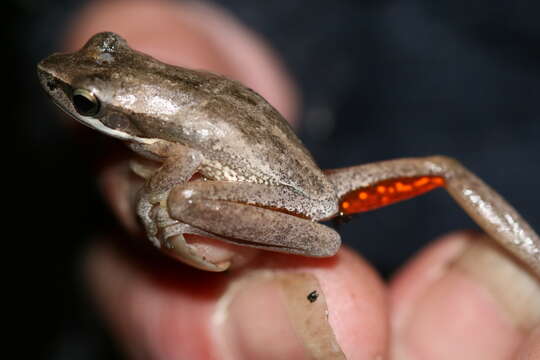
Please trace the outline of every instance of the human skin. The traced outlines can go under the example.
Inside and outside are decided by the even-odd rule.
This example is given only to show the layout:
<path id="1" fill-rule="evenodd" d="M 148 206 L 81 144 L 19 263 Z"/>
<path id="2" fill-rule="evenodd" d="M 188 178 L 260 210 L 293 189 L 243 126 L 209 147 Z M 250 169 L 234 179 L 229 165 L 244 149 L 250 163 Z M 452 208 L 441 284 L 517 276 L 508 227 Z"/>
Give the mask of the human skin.
<path id="1" fill-rule="evenodd" d="M 322 260 L 233 248 L 245 260 L 243 265 L 225 274 L 211 274 L 195 270 L 156 254 L 148 245 L 127 245 L 131 239 L 98 238 L 88 251 L 85 267 L 89 284 L 96 301 L 118 342 L 130 357 L 139 358 L 141 353 L 153 359 L 242 359 L 307 358 L 311 342 L 300 336 L 276 336 L 285 332 L 298 335 L 298 328 L 289 325 L 299 320 L 282 308 L 288 308 L 290 289 L 283 292 L 285 297 L 273 297 L 274 290 L 283 289 L 287 279 L 298 280 L 298 274 L 308 274 L 318 281 L 329 311 L 329 324 L 336 341 L 348 359 L 449 359 L 536 359 L 540 352 L 540 309 L 538 280 L 499 248 L 490 245 L 477 233 L 459 232 L 442 238 L 409 262 L 388 285 L 383 282 L 372 267 L 345 246 L 334 258 Z M 71 30 L 66 38 L 66 49 L 77 49 L 94 33 L 105 30 L 115 31 L 128 39 L 132 46 L 168 63 L 214 71 L 239 80 L 260 93 L 293 122 L 299 105 L 297 92 L 276 56 L 262 41 L 221 12 L 206 6 L 182 5 L 164 1 L 117 1 L 94 1 L 73 17 Z M 134 234 L 138 229 L 133 214 L 126 202 L 125 173 L 118 164 L 110 164 L 100 173 L 103 192 L 125 226 Z M 258 307 L 274 309 L 275 316 L 268 318 L 256 316 Z M 224 299 L 236 285 L 244 291 L 234 293 L 223 313 Z"/>

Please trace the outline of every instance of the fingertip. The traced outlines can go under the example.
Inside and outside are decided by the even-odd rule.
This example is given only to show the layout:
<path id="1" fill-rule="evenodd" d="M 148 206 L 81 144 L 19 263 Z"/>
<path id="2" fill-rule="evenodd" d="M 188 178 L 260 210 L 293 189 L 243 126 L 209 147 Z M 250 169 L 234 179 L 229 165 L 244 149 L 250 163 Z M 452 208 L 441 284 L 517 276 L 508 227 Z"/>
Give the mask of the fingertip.
<path id="1" fill-rule="evenodd" d="M 344 245 L 338 253 L 336 261 L 336 267 L 330 271 L 320 270 L 320 280 L 326 290 L 328 303 L 335 315 L 329 320 L 333 328 L 337 338 L 348 359 L 382 359 L 387 357 L 389 337 L 388 303 L 386 286 L 374 268 L 355 252 Z"/>
<path id="2" fill-rule="evenodd" d="M 401 327 L 401 322 L 408 317 L 409 312 L 411 309 L 410 304 L 416 303 L 417 299 L 421 298 L 430 286 L 438 281 L 446 272 L 448 267 L 457 256 L 462 252 L 469 242 L 471 234 L 468 232 L 455 232 L 442 237 L 431 244 L 404 267 L 398 271 L 396 275 L 391 279 L 389 287 L 390 304 L 392 315 L 392 322 L 394 327 Z"/>
<path id="3" fill-rule="evenodd" d="M 94 242 L 87 254 L 86 263 L 86 272 L 90 289 L 97 307 L 119 346 L 128 355 L 138 359 L 143 353 L 150 358 L 168 359 L 179 358 L 198 359 L 211 358 L 210 353 L 215 349 L 209 336 L 211 312 L 216 299 L 223 290 L 225 277 L 197 270 L 167 258 L 149 246 L 133 246 L 125 244 L 128 239 L 117 240 L 110 238 L 106 238 Z"/>
<path id="4" fill-rule="evenodd" d="M 462 232 L 445 237 L 437 244 L 424 251 L 405 268 L 392 284 L 390 291 L 393 338 L 393 354 L 395 358 L 442 359 L 507 359 L 513 354 L 531 327 L 538 322 L 538 284 L 518 262 L 484 235 L 470 232 Z"/>
<path id="5" fill-rule="evenodd" d="M 166 259 L 147 247 L 131 252 L 109 241 L 97 242 L 89 252 L 87 264 L 87 274 L 99 307 L 122 347 L 128 354 L 143 353 L 153 358 L 251 358 L 266 359 L 263 355 L 281 354 L 287 358 L 302 359 L 300 355 L 315 359 L 340 358 L 374 358 L 386 354 L 387 338 L 387 324 L 384 288 L 381 281 L 372 269 L 358 257 L 348 250 L 342 250 L 335 258 L 323 260 L 268 253 L 263 253 L 244 268 L 218 274 L 198 271 Z M 277 344 L 275 349 L 269 349 L 269 344 Z"/>
<path id="6" fill-rule="evenodd" d="M 382 281 L 372 268 L 363 260 L 348 248 L 342 248 L 335 257 L 324 259 L 317 259 L 279 254 L 261 253 L 262 259 L 258 259 L 255 267 L 247 270 L 239 279 L 250 276 L 262 271 L 267 277 L 269 273 L 280 278 L 280 284 L 285 280 L 296 284 L 293 288 L 286 291 L 291 299 L 285 304 L 286 309 L 294 308 L 293 316 L 288 316 L 291 323 L 310 324 L 319 328 L 314 338 L 307 337 L 306 333 L 314 334 L 313 328 L 308 329 L 301 326 L 294 328 L 296 335 L 303 339 L 304 351 L 306 344 L 327 344 L 326 348 L 338 347 L 347 359 L 383 358 L 387 351 L 388 331 L 387 306 L 385 289 Z M 318 322 L 312 319 L 317 315 L 305 312 L 312 307 L 308 298 L 314 291 L 318 296 L 316 300 L 325 305 L 320 309 L 326 314 Z M 309 355 L 317 359 L 334 358 L 335 354 L 316 355 L 315 351 Z M 268 320 L 249 317 L 248 322 L 261 321 L 263 325 L 268 325 Z M 313 285 L 300 285 L 297 280 L 297 276 L 308 276 L 304 283 Z M 296 343 L 291 349 L 298 349 L 301 344 Z M 263 301 L 268 301 L 268 296 L 261 295 Z M 301 306 L 292 306 L 291 302 L 295 304 L 300 302 Z M 243 293 L 249 299 L 254 293 L 247 295 Z M 336 342 L 329 341 L 331 336 Z M 251 303 L 245 300 L 242 304 Z M 318 336 L 322 336 L 325 340 L 321 340 Z M 282 321 L 275 325 L 282 325 Z M 273 341 L 270 337 L 266 341 Z"/>

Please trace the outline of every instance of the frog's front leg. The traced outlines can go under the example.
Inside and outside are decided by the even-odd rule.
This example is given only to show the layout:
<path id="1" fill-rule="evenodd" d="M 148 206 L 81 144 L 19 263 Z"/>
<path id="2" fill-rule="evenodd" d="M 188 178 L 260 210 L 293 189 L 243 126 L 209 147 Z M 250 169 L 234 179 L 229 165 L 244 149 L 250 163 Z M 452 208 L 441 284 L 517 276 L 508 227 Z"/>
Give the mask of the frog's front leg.
<path id="1" fill-rule="evenodd" d="M 199 229 L 218 236 L 218 238 L 234 244 L 281 252 L 317 257 L 325 257 L 334 255 L 340 247 L 340 237 L 334 230 L 318 223 L 299 210 L 302 206 L 310 212 L 321 206 L 315 199 L 311 201 L 301 194 L 285 186 L 273 186 L 244 182 L 206 181 L 192 181 L 175 187 L 170 193 L 168 199 L 168 207 L 171 217 Z M 331 208 L 337 211 L 337 205 L 333 200 Z"/>
<path id="2" fill-rule="evenodd" d="M 133 144 L 131 148 L 144 157 L 157 161 L 161 164 L 157 167 L 155 162 L 148 162 L 136 159 L 132 162 L 131 167 L 134 173 L 145 179 L 143 187 L 139 190 L 136 202 L 136 212 L 144 226 L 149 240 L 157 247 L 171 247 L 167 240 L 177 233 L 185 233 L 205 235 L 198 231 L 169 217 L 168 212 L 165 208 L 166 201 L 171 188 L 178 184 L 186 182 L 197 172 L 202 162 L 203 156 L 198 152 L 178 144 L 161 141 L 150 144 Z M 181 252 L 177 243 L 176 250 Z"/>
<path id="3" fill-rule="evenodd" d="M 443 186 L 465 211 L 493 238 L 528 265 L 540 277 L 540 240 L 538 236 L 512 206 L 505 201 L 501 196 L 454 159 L 441 156 L 434 156 L 425 158 L 409 158 L 386 161 L 341 169 L 327 171 L 326 174 L 335 187 L 340 200 L 341 213 L 348 214 L 367 211 L 416 196 L 437 187 Z"/>

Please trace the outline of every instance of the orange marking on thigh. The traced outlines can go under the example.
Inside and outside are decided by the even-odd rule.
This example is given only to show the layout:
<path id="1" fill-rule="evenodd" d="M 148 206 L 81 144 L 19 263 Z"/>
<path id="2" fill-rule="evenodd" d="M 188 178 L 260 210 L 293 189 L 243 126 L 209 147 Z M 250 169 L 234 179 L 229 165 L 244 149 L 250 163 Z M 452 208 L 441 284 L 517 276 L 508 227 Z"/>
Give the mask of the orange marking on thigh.
<path id="1" fill-rule="evenodd" d="M 340 210 L 345 215 L 373 210 L 381 207 L 412 198 L 439 187 L 444 186 L 445 182 L 444 178 L 437 176 L 423 176 L 419 177 L 410 177 L 385 180 L 366 188 L 362 188 L 351 192 L 342 197 L 340 204 Z"/>

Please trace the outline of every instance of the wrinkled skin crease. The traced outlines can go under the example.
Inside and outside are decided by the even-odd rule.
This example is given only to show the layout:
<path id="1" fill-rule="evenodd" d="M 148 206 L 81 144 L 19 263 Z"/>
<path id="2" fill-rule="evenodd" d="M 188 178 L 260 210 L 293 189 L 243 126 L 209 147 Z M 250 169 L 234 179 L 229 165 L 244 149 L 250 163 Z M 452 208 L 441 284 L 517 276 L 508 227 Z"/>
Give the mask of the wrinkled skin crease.
<path id="1" fill-rule="evenodd" d="M 534 231 L 504 199 L 455 160 L 440 156 L 400 159 L 322 172 L 284 118 L 258 94 L 239 83 L 208 72 L 191 70 L 162 63 L 129 47 L 124 39 L 114 33 L 100 33 L 93 36 L 81 50 L 73 53 L 51 55 L 38 64 L 38 75 L 45 90 L 57 105 L 77 120 L 105 134 L 125 141 L 141 158 L 132 161 L 132 170 L 146 181 L 139 194 L 135 208 L 153 244 L 188 264 L 210 271 L 222 271 L 230 266 L 230 261 L 217 262 L 201 254 L 184 239 L 184 234 L 196 234 L 244 246 L 315 257 L 333 256 L 340 247 L 340 237 L 335 231 L 317 222 L 347 213 L 369 210 L 417 195 L 436 186 L 443 186 L 465 211 L 493 238 L 540 276 L 540 240 Z M 79 93 L 88 94 L 88 98 L 77 97 Z M 89 106 L 82 110 L 80 102 Z M 369 201 L 369 207 L 363 205 L 362 201 Z M 87 110 L 98 109 L 94 114 Z"/>

